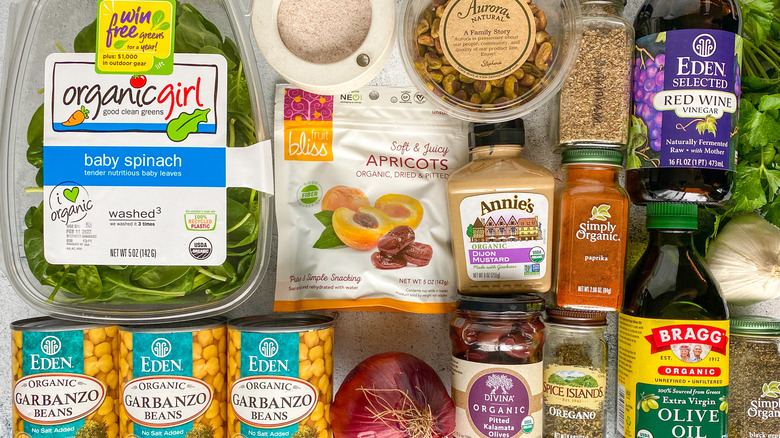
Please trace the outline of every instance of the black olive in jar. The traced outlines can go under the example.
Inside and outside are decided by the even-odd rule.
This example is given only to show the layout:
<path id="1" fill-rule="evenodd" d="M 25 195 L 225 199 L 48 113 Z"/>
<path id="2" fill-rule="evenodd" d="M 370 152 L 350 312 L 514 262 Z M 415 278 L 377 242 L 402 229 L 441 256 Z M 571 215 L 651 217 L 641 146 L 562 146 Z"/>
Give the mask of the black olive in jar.
<path id="1" fill-rule="evenodd" d="M 491 428 L 498 426 L 511 437 L 523 433 L 524 438 L 542 437 L 542 391 L 543 371 L 542 364 L 545 327 L 541 317 L 544 307 L 544 300 L 538 296 L 518 294 L 486 297 L 461 296 L 456 312 L 450 327 L 450 336 L 453 348 L 452 367 L 452 395 L 458 412 L 457 416 L 456 431 L 462 438 L 475 438 L 490 435 Z"/>

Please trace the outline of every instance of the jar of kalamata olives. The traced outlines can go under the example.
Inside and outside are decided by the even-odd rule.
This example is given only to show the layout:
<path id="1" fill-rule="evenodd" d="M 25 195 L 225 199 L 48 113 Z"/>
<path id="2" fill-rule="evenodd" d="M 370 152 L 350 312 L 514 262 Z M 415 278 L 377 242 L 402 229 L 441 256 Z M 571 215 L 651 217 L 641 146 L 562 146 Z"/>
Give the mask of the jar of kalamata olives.
<path id="1" fill-rule="evenodd" d="M 449 330 L 453 347 L 452 370 L 452 396 L 456 406 L 456 435 L 465 438 L 490 436 L 498 430 L 507 436 L 516 436 L 522 433 L 525 438 L 542 437 L 542 410 L 543 348 L 545 337 L 545 327 L 540 318 L 544 309 L 544 300 L 537 296 L 528 294 L 484 297 L 461 296 Z"/>

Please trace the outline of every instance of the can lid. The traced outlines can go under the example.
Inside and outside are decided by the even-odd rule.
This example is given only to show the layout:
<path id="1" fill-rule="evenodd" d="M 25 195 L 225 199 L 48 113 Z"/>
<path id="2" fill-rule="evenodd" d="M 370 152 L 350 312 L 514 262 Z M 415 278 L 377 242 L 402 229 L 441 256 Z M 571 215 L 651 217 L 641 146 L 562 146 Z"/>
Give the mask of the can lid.
<path id="1" fill-rule="evenodd" d="M 469 149 L 482 146 L 501 145 L 508 145 L 523 146 L 525 143 L 524 121 L 520 118 L 505 122 L 493 123 L 471 123 L 469 131 Z"/>
<path id="2" fill-rule="evenodd" d="M 558 307 L 549 307 L 546 311 L 546 317 L 545 321 L 551 323 L 569 325 L 589 327 L 606 326 L 607 322 L 607 312 L 591 310 L 570 309 Z"/>
<path id="3" fill-rule="evenodd" d="M 473 296 L 459 295 L 458 310 L 493 312 L 512 312 L 539 313 L 545 310 L 545 302 L 541 297 L 531 294 L 514 294 L 510 295 L 480 296 Z"/>
<path id="4" fill-rule="evenodd" d="M 223 317 L 210 317 L 196 320 L 186 321 L 173 323 L 141 325 L 121 325 L 119 330 L 132 333 L 174 333 L 198 331 L 222 327 L 226 325 L 227 318 Z"/>
<path id="5" fill-rule="evenodd" d="M 335 323 L 336 319 L 335 315 L 298 313 L 292 313 L 288 314 L 269 314 L 243 317 L 229 320 L 228 325 L 229 328 L 245 332 L 274 333 L 281 333 L 296 332 L 318 330 L 333 327 Z"/>
<path id="6" fill-rule="evenodd" d="M 621 166 L 623 162 L 623 154 L 620 150 L 600 149 L 592 149 L 571 149 L 567 150 L 562 153 L 562 164 L 573 164 L 586 163 L 603 164 Z"/>
<path id="7" fill-rule="evenodd" d="M 109 325 L 73 321 L 58 319 L 46 316 L 13 321 L 10 325 L 11 330 L 15 331 L 30 332 L 62 331 L 85 330 L 95 328 L 106 327 Z"/>
<path id="8" fill-rule="evenodd" d="M 780 336 L 780 319 L 764 316 L 749 315 L 747 316 L 739 316 L 731 318 L 731 329 L 734 334 L 754 335 L 775 336 Z"/>
<path id="9" fill-rule="evenodd" d="M 696 204 L 680 203 L 649 203 L 647 206 L 647 216 L 646 229 L 687 229 L 694 230 L 698 229 L 698 210 Z"/>

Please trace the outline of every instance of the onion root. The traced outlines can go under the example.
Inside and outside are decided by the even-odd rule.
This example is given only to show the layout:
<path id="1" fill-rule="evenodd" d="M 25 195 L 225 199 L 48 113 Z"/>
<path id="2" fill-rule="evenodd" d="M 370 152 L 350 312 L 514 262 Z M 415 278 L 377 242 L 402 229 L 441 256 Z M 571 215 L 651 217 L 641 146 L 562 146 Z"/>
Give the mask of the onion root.
<path id="1" fill-rule="evenodd" d="M 394 388 L 385 389 L 360 387 L 359 389 L 364 395 L 369 405 L 366 410 L 373 416 L 374 420 L 382 422 L 385 426 L 406 432 L 409 438 L 434 438 L 434 426 L 435 420 L 430 408 L 426 401 L 424 409 L 417 406 L 407 392 Z M 393 406 L 384 396 L 388 393 L 401 393 L 401 406 L 397 407 Z M 414 388 L 424 396 L 424 393 L 418 388 Z"/>

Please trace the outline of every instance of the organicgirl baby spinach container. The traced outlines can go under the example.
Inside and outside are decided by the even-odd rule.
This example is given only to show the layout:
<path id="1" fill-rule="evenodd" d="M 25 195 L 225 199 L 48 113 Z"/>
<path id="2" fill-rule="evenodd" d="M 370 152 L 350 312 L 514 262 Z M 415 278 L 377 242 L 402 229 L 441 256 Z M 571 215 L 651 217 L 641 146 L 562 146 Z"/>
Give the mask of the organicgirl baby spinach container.
<path id="1" fill-rule="evenodd" d="M 248 6 L 244 2 L 195 0 L 31 0 L 11 5 L 0 127 L 0 174 L 4 179 L 0 198 L 1 266 L 22 298 L 39 311 L 62 318 L 123 322 L 127 323 L 189 319 L 224 312 L 248 297 L 258 284 L 267 264 L 272 185 L 270 143 L 266 138 L 256 63 L 248 35 Z"/>

